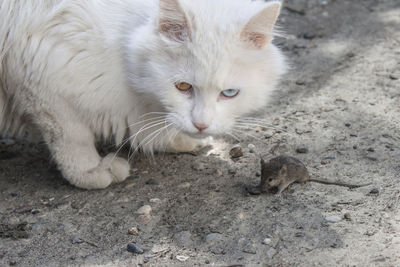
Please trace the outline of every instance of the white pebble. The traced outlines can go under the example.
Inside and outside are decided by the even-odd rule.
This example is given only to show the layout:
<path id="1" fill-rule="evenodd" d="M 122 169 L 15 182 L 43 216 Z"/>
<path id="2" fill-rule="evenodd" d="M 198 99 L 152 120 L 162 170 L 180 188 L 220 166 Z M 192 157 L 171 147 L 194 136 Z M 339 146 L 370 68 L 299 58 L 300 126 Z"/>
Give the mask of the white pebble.
<path id="1" fill-rule="evenodd" d="M 145 205 L 143 206 L 136 211 L 136 214 L 145 215 L 149 215 L 152 210 L 152 207 L 149 205 Z"/>
<path id="2" fill-rule="evenodd" d="M 189 259 L 189 257 L 187 256 L 178 255 L 177 257 L 176 255 L 176 259 L 182 262 L 183 262 Z"/>
<path id="3" fill-rule="evenodd" d="M 341 221 L 341 218 L 337 216 L 329 216 L 325 217 L 325 219 L 327 222 L 334 223 Z"/>
<path id="4" fill-rule="evenodd" d="M 265 245 L 267 245 L 271 244 L 272 240 L 271 238 L 266 238 L 261 242 Z"/>

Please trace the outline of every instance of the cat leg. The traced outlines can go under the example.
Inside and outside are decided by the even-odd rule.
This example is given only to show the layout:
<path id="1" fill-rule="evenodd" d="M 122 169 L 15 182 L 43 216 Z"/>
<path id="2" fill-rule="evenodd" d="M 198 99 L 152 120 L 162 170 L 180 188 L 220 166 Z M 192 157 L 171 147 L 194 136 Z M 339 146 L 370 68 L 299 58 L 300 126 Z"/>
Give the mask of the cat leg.
<path id="1" fill-rule="evenodd" d="M 120 182 L 126 179 L 129 175 L 130 166 L 126 160 L 115 156 L 115 154 L 110 154 L 103 158 L 98 153 L 95 147 L 95 138 L 89 127 L 77 118 L 71 109 L 64 110 L 63 114 L 55 113 L 40 114 L 38 117 L 38 122 L 42 131 L 43 136 L 50 149 L 52 155 L 63 175 L 71 184 L 84 189 L 100 189 L 105 188 L 114 182 Z"/>

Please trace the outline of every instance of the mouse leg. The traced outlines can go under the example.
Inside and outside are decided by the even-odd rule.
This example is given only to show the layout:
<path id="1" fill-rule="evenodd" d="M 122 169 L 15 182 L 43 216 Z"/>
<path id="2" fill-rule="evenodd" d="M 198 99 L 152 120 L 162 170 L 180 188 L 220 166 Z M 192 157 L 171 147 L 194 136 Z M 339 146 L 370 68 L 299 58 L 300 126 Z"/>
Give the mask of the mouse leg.
<path id="1" fill-rule="evenodd" d="M 280 185 L 278 186 L 278 190 L 277 195 L 279 195 L 292 183 L 287 181 L 282 181 Z"/>

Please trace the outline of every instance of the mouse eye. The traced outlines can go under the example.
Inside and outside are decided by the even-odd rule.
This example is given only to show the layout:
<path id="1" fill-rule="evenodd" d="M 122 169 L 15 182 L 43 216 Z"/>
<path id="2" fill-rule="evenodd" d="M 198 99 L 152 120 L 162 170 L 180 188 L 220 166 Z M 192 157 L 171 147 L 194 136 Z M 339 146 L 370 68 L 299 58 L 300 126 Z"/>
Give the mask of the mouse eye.
<path id="1" fill-rule="evenodd" d="M 271 178 L 269 178 L 269 182 L 272 182 L 274 180 Z"/>

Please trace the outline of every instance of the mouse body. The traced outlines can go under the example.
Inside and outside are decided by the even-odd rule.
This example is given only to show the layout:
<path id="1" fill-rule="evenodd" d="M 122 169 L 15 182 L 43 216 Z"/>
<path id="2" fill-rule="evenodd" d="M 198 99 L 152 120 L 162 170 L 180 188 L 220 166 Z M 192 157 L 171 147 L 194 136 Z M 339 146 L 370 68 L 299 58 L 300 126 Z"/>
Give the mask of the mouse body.
<path id="1" fill-rule="evenodd" d="M 272 191 L 272 189 L 277 188 L 277 194 L 281 193 L 291 184 L 295 182 L 301 183 L 303 184 L 309 181 L 318 183 L 335 185 L 348 187 L 349 188 L 356 188 L 372 184 L 370 183 L 357 185 L 314 178 L 310 177 L 310 175 L 305 165 L 301 161 L 296 158 L 289 156 L 285 155 L 281 155 L 271 159 L 267 163 L 261 158 L 261 179 L 260 184 L 256 187 L 248 187 L 250 194 L 260 194 L 261 192 L 265 192 Z"/>

